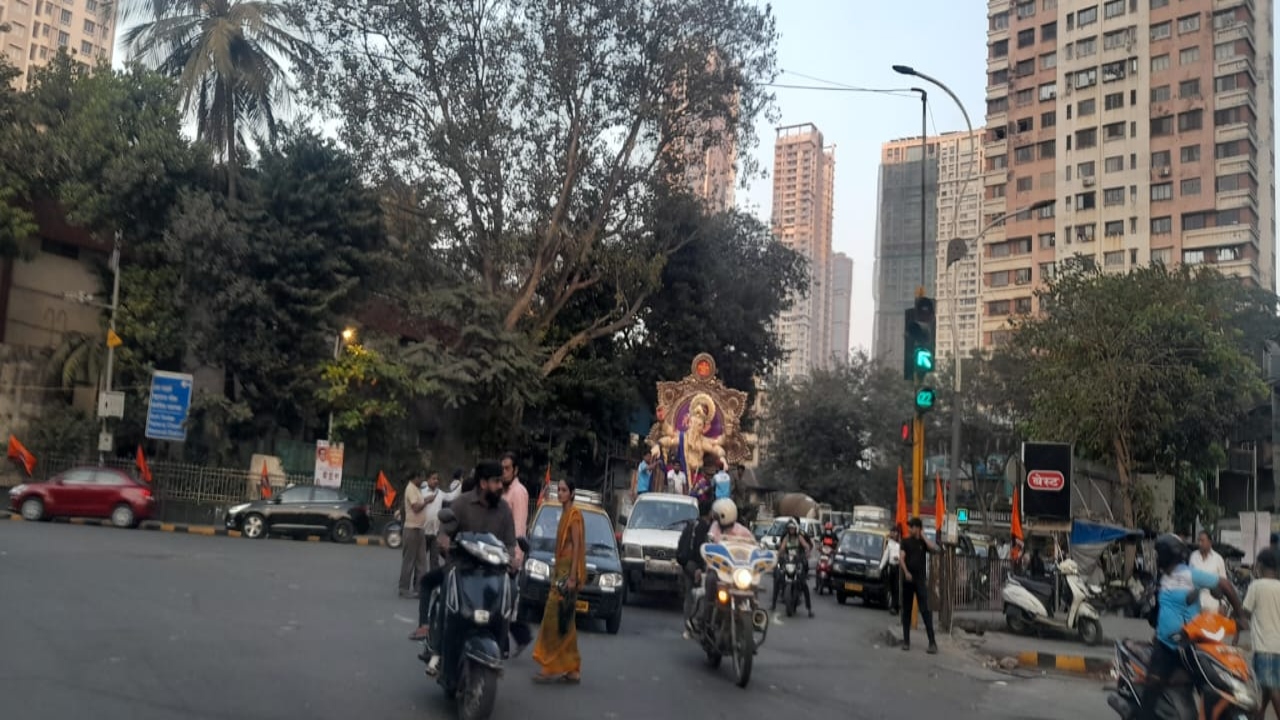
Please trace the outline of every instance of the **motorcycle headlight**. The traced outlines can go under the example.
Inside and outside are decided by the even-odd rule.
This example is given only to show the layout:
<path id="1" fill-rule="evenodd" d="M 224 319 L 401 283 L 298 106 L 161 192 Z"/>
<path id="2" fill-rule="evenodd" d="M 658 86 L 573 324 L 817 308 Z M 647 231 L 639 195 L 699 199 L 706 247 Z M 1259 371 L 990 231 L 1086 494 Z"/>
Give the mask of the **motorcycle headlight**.
<path id="1" fill-rule="evenodd" d="M 754 579 L 751 571 L 746 568 L 738 568 L 734 570 L 732 577 L 734 584 L 738 589 L 743 590 L 749 589 L 752 585 Z"/>
<path id="2" fill-rule="evenodd" d="M 236 515 L 242 513 L 250 507 L 250 503 L 244 503 L 231 507 L 227 512 L 232 515 Z"/>
<path id="3" fill-rule="evenodd" d="M 550 575 L 550 566 L 545 562 L 531 558 L 526 560 L 525 565 L 525 571 L 531 577 L 541 580 L 546 580 Z"/>
<path id="4" fill-rule="evenodd" d="M 785 568 L 785 573 L 795 573 L 795 563 L 786 563 Z"/>
<path id="5" fill-rule="evenodd" d="M 618 573 L 605 573 L 599 576 L 599 586 L 603 589 L 615 589 L 621 587 L 623 583 L 623 576 Z"/>

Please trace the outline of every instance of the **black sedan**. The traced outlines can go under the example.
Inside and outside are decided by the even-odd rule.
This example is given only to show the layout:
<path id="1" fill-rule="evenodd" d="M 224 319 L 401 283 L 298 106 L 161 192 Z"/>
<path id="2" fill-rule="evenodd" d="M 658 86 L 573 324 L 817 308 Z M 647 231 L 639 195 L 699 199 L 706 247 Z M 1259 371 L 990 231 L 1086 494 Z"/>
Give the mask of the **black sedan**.
<path id="1" fill-rule="evenodd" d="M 612 523 L 601 506 L 579 502 L 578 507 L 583 512 L 587 550 L 587 583 L 579 590 L 576 610 L 579 616 L 603 620 L 610 635 L 618 633 L 621 625 L 624 595 L 622 568 Z M 529 533 L 530 549 L 520 576 L 520 610 L 523 617 L 541 619 L 544 610 L 554 569 L 555 541 L 562 508 L 557 502 L 547 501 L 539 507 Z"/>
<path id="2" fill-rule="evenodd" d="M 327 536 L 335 542 L 344 543 L 351 542 L 357 534 L 367 533 L 370 526 L 368 507 L 352 500 L 335 489 L 312 486 L 289 486 L 271 499 L 249 502 L 230 508 L 225 517 L 225 524 L 228 529 L 240 531 L 244 537 L 254 539 L 266 537 L 270 534 L 313 535 Z"/>

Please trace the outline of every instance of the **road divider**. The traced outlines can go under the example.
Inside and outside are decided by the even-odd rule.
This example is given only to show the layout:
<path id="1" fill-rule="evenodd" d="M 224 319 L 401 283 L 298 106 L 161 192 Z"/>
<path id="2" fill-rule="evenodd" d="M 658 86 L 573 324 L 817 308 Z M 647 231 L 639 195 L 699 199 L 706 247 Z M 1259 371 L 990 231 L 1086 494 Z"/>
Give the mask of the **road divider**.
<path id="1" fill-rule="evenodd" d="M 170 523 L 148 520 L 139 524 L 138 529 L 149 531 L 237 538 L 243 536 L 240 531 L 219 526 L 181 523 Z M 88 526 L 114 528 L 108 519 L 85 518 L 55 518 L 51 522 Z M 377 536 L 357 536 L 351 543 L 359 546 L 380 547 L 385 545 L 384 540 Z M 294 536 L 280 536 L 299 541 L 319 542 L 323 539 L 318 536 Z M 2 511 L 9 521 L 26 522 L 21 516 L 7 511 Z"/>

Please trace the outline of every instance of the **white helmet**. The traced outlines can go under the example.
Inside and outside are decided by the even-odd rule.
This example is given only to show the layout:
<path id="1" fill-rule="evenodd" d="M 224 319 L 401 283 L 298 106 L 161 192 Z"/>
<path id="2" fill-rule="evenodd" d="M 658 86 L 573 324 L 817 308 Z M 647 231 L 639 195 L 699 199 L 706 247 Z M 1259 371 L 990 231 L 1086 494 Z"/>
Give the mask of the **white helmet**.
<path id="1" fill-rule="evenodd" d="M 713 502 L 712 511 L 713 515 L 721 526 L 731 526 L 736 523 L 738 515 L 736 504 L 730 498 L 722 498 Z"/>

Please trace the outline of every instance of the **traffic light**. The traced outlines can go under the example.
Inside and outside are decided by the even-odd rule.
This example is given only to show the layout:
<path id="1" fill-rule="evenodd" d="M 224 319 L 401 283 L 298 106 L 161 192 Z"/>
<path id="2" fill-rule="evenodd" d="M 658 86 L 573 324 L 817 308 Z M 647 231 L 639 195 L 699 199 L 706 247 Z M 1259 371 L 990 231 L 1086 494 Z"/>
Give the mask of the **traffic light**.
<path id="1" fill-rule="evenodd" d="M 905 352 L 904 375 L 907 380 L 919 381 L 935 370 L 935 306 L 933 298 L 917 297 L 913 308 L 907 309 L 905 317 Z"/>
<path id="2" fill-rule="evenodd" d="M 917 413 L 923 414 L 931 410 L 935 403 L 935 393 L 934 388 L 924 387 L 916 390 L 915 399 L 915 405 Z"/>
<path id="3" fill-rule="evenodd" d="M 910 420 L 902 422 L 900 432 L 901 441 L 907 445 L 912 445 L 914 441 L 913 434 L 913 421 Z"/>

